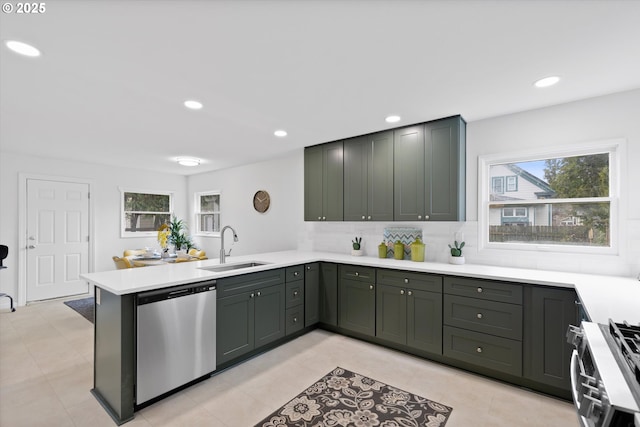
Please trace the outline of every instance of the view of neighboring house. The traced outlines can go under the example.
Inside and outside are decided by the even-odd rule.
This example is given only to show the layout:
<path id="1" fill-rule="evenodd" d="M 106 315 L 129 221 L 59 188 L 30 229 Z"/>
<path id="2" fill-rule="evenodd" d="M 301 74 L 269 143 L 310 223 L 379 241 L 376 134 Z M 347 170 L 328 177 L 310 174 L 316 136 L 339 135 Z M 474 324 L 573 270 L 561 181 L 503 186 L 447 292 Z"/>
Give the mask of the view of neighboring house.
<path id="1" fill-rule="evenodd" d="M 515 164 L 501 164 L 490 166 L 490 180 L 491 184 L 490 197 L 490 202 L 511 202 L 520 200 L 527 201 L 553 198 L 555 193 L 546 182 Z M 494 226 L 507 225 L 517 225 L 524 226 L 533 225 L 544 226 L 553 225 L 552 214 L 552 206 L 547 204 L 531 204 L 523 203 L 522 205 L 509 203 L 498 207 L 490 208 L 490 225 Z"/>

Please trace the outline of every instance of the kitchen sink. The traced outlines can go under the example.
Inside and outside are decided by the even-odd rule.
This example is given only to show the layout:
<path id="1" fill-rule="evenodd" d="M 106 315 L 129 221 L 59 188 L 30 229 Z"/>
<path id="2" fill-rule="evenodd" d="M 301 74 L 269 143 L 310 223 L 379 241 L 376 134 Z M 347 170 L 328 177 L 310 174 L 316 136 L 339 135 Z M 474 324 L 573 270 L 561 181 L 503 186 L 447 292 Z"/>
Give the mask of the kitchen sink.
<path id="1" fill-rule="evenodd" d="M 265 262 L 252 261 L 248 262 L 233 264 L 223 264 L 207 267 L 203 267 L 199 268 L 201 269 L 214 272 L 219 272 L 226 271 L 243 269 L 248 268 L 265 265 L 270 264 Z"/>

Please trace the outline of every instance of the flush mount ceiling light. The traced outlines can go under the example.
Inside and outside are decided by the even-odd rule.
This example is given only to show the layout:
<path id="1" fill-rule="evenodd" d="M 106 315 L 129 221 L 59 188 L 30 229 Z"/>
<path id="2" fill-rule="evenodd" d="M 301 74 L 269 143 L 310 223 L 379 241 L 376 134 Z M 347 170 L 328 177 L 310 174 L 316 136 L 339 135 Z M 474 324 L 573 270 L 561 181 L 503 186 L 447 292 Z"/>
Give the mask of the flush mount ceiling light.
<path id="1" fill-rule="evenodd" d="M 200 163 L 200 159 L 188 158 L 178 158 L 177 161 L 178 164 L 191 167 L 194 166 L 198 166 Z"/>
<path id="2" fill-rule="evenodd" d="M 41 55 L 40 51 L 35 47 L 25 43 L 13 40 L 5 41 L 5 45 L 11 50 L 19 54 L 26 56 L 33 57 L 37 57 Z"/>
<path id="3" fill-rule="evenodd" d="M 201 102 L 193 100 L 188 100 L 184 102 L 184 106 L 190 109 L 194 110 L 198 110 L 203 108 L 203 104 Z"/>
<path id="4" fill-rule="evenodd" d="M 534 86 L 538 88 L 542 88 L 551 86 L 556 84 L 559 82 L 560 78 L 559 76 L 550 76 L 537 80 L 534 84 Z"/>
<path id="5" fill-rule="evenodd" d="M 284 130 L 276 130 L 274 133 L 275 136 L 279 137 L 283 137 L 287 136 L 287 132 Z"/>
<path id="6" fill-rule="evenodd" d="M 385 118 L 385 121 L 388 123 L 395 123 L 400 121 L 401 119 L 401 117 L 396 115 L 390 115 Z"/>

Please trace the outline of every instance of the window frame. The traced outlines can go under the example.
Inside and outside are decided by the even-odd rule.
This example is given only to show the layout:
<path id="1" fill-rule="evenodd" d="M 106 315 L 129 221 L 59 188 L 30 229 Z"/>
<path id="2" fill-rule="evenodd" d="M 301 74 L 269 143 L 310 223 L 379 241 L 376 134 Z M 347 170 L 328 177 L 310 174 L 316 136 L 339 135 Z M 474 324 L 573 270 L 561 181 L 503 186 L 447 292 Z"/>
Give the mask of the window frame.
<path id="1" fill-rule="evenodd" d="M 625 157 L 626 145 L 625 139 L 613 139 L 560 146 L 508 153 L 478 156 L 478 250 L 482 251 L 495 249 L 587 254 L 601 254 L 618 255 L 620 246 L 619 237 L 620 222 L 621 162 Z M 610 245 L 605 247 L 553 244 L 489 242 L 490 207 L 498 203 L 489 201 L 494 180 L 490 179 L 490 169 L 492 165 L 544 160 L 556 158 L 609 153 L 609 197 L 601 197 L 566 199 L 548 199 L 505 201 L 499 201 L 503 205 L 525 205 L 573 203 L 587 203 L 608 202 L 610 209 Z"/>
<path id="2" fill-rule="evenodd" d="M 123 238 L 157 237 L 157 231 L 135 231 L 137 232 L 126 231 L 126 216 L 124 198 L 125 193 L 147 194 L 169 196 L 169 212 L 149 212 L 152 213 L 165 213 L 169 214 L 170 218 L 174 215 L 174 193 L 169 191 L 147 190 L 119 187 L 120 195 L 120 237 Z"/>
<path id="3" fill-rule="evenodd" d="M 207 211 L 203 214 L 218 214 L 221 219 L 222 213 L 222 195 L 220 190 L 209 190 L 211 191 L 194 192 L 194 219 L 195 229 L 194 234 L 195 236 L 210 237 L 220 237 L 220 231 L 212 231 L 214 232 L 202 231 L 200 228 L 200 217 L 203 213 L 200 209 L 200 200 L 202 196 L 215 195 L 219 196 L 219 203 L 220 209 L 217 211 Z"/>

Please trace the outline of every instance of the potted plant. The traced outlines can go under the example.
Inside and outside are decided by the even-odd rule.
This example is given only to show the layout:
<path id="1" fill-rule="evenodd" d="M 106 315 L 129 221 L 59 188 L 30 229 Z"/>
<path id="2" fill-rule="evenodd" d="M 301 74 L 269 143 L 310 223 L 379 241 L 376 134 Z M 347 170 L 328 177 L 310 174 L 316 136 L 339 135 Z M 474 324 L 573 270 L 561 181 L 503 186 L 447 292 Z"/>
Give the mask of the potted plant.
<path id="1" fill-rule="evenodd" d="M 355 237 L 355 240 L 352 240 L 352 249 L 351 254 L 354 256 L 361 256 L 363 255 L 363 251 L 361 248 L 362 237 Z"/>
<path id="2" fill-rule="evenodd" d="M 168 241 L 173 245 L 176 252 L 187 248 L 187 243 L 189 240 L 185 233 L 187 229 L 187 227 L 183 220 L 176 219 L 178 218 L 174 216 L 169 224 L 169 232 Z"/>
<path id="3" fill-rule="evenodd" d="M 462 253 L 462 249 L 465 245 L 465 242 L 460 242 L 460 243 L 456 240 L 453 247 L 449 244 L 450 251 L 451 255 L 449 258 L 449 263 L 454 264 L 460 265 L 465 263 L 465 259 Z"/>

